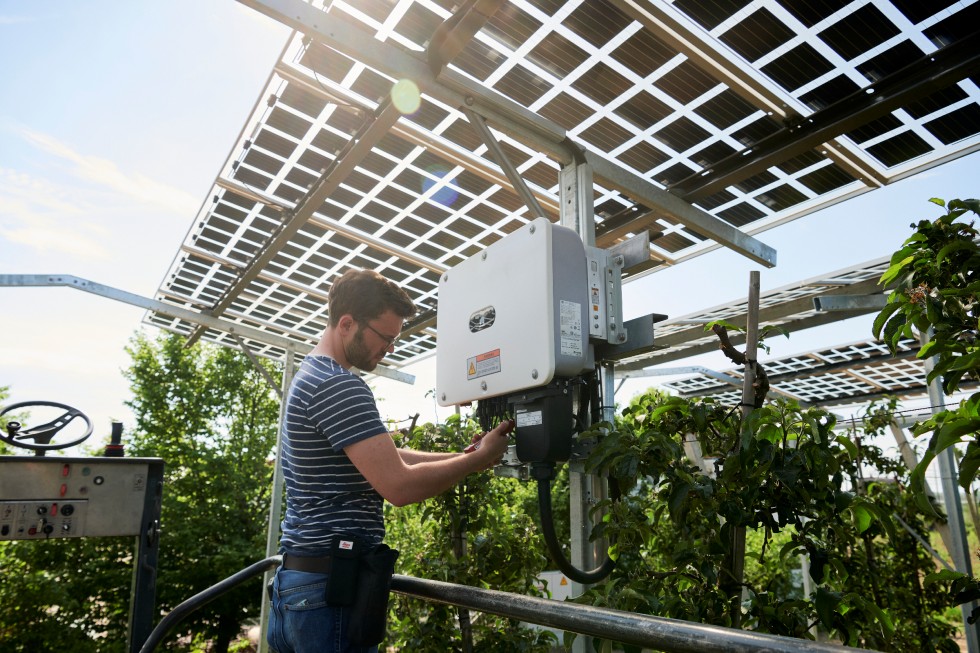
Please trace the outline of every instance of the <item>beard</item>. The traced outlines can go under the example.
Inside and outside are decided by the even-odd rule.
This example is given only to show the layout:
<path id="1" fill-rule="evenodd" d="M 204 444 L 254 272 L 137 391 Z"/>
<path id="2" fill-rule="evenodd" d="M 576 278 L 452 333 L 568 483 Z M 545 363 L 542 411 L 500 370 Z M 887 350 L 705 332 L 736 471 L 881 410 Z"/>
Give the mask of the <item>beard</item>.
<path id="1" fill-rule="evenodd" d="M 364 372 L 372 372 L 376 367 L 380 360 L 376 360 L 376 353 L 372 353 L 364 341 L 364 332 L 359 329 L 350 342 L 346 344 L 344 349 L 347 362 L 352 366 Z"/>

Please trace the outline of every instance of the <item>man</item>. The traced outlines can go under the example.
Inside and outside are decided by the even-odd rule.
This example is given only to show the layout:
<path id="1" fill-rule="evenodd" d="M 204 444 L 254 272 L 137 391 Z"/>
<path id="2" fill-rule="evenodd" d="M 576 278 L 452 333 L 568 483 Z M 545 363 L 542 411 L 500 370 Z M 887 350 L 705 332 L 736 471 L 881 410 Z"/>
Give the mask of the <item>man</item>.
<path id="1" fill-rule="evenodd" d="M 406 292 L 374 271 L 352 269 L 331 285 L 328 303 L 328 327 L 296 373 L 287 398 L 280 453 L 287 495 L 280 550 L 284 559 L 274 578 L 268 640 L 277 653 L 362 653 L 377 649 L 351 646 L 347 634 L 351 609 L 326 604 L 325 593 L 336 558 L 334 546 L 349 538 L 368 548 L 381 542 L 384 535 L 383 499 L 399 507 L 441 494 L 471 473 L 491 468 L 505 453 L 512 424 L 507 422 L 478 437 L 471 453 L 430 453 L 397 448 L 381 420 L 372 391 L 350 368 L 371 372 L 394 346 L 405 320 L 415 314 L 416 308 Z"/>

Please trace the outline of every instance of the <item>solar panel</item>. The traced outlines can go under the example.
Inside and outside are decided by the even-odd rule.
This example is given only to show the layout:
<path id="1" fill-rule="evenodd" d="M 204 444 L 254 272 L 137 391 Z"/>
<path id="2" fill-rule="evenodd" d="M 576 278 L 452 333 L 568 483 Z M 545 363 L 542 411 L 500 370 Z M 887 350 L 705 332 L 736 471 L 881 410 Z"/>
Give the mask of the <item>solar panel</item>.
<path id="1" fill-rule="evenodd" d="M 628 0 L 502 1 L 491 15 L 452 18 L 456 3 L 430 0 L 353 1 L 245 0 L 246 4 L 300 30 L 290 37 L 255 105 L 157 293 L 157 300 L 202 310 L 291 340 L 301 353 L 312 346 L 326 322 L 326 294 L 332 280 L 350 268 L 372 268 L 402 285 L 423 310 L 388 361 L 396 368 L 433 354 L 436 346 L 435 312 L 438 275 L 542 214 L 555 221 L 561 218 L 560 170 L 582 160 L 591 166 L 597 244 L 605 248 L 637 234 L 650 235 L 650 261 L 642 273 L 681 263 L 723 244 L 765 261 L 767 249 L 751 235 L 977 149 L 980 144 L 980 92 L 977 85 L 978 56 L 970 34 L 979 4 L 893 2 L 662 2 L 638 4 Z M 149 312 L 150 324 L 229 345 L 233 337 Z M 404 77 L 418 85 L 417 106 L 397 111 L 391 89 Z M 282 348 L 249 341 L 258 354 L 281 358 Z M 682 327 L 668 323 L 657 329 L 662 342 Z M 489 143 L 473 122 L 485 120 L 490 130 Z"/>

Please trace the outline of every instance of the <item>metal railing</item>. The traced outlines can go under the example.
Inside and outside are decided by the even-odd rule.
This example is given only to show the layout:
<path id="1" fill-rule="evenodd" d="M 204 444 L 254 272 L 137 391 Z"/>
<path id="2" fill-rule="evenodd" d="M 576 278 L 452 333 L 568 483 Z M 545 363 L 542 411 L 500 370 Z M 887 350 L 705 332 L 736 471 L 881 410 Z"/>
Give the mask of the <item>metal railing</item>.
<path id="1" fill-rule="evenodd" d="M 139 653 L 153 653 L 171 629 L 196 610 L 241 584 L 251 579 L 279 566 L 282 560 L 281 556 L 276 555 L 257 562 L 186 600 L 177 606 L 161 620 L 159 624 L 154 628 L 141 648 Z"/>
<path id="2" fill-rule="evenodd" d="M 755 652 L 780 653 L 838 653 L 864 650 L 824 643 L 650 616 L 609 609 L 411 577 L 396 574 L 392 580 L 392 591 L 402 595 L 520 620 L 524 622 L 579 634 L 672 653 L 751 653 Z M 191 613 L 233 588 L 281 564 L 281 556 L 272 556 L 254 564 L 183 602 L 161 620 L 140 649 L 140 653 L 152 653 L 170 630 Z"/>

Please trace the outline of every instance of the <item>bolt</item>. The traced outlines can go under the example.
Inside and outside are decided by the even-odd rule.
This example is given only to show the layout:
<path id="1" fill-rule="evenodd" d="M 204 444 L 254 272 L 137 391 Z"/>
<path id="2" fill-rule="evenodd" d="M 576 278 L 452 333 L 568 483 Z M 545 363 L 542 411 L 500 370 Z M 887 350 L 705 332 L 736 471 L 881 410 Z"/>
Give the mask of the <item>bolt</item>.
<path id="1" fill-rule="evenodd" d="M 481 260 L 486 260 L 487 256 L 487 254 L 484 250 L 481 255 Z"/>
<path id="2" fill-rule="evenodd" d="M 441 400 L 444 401 L 446 400 L 446 395 L 447 394 L 443 393 L 441 395 Z"/>
<path id="3" fill-rule="evenodd" d="M 531 374 L 532 379 L 537 379 L 538 377 L 538 372 L 536 369 L 532 369 Z"/>
<path id="4" fill-rule="evenodd" d="M 536 228 L 535 225 L 532 224 L 530 227 L 530 232 L 531 234 L 535 233 Z"/>
<path id="5" fill-rule="evenodd" d="M 485 381 L 482 381 L 481 384 L 481 389 L 485 391 L 487 390 L 487 385 Z"/>

